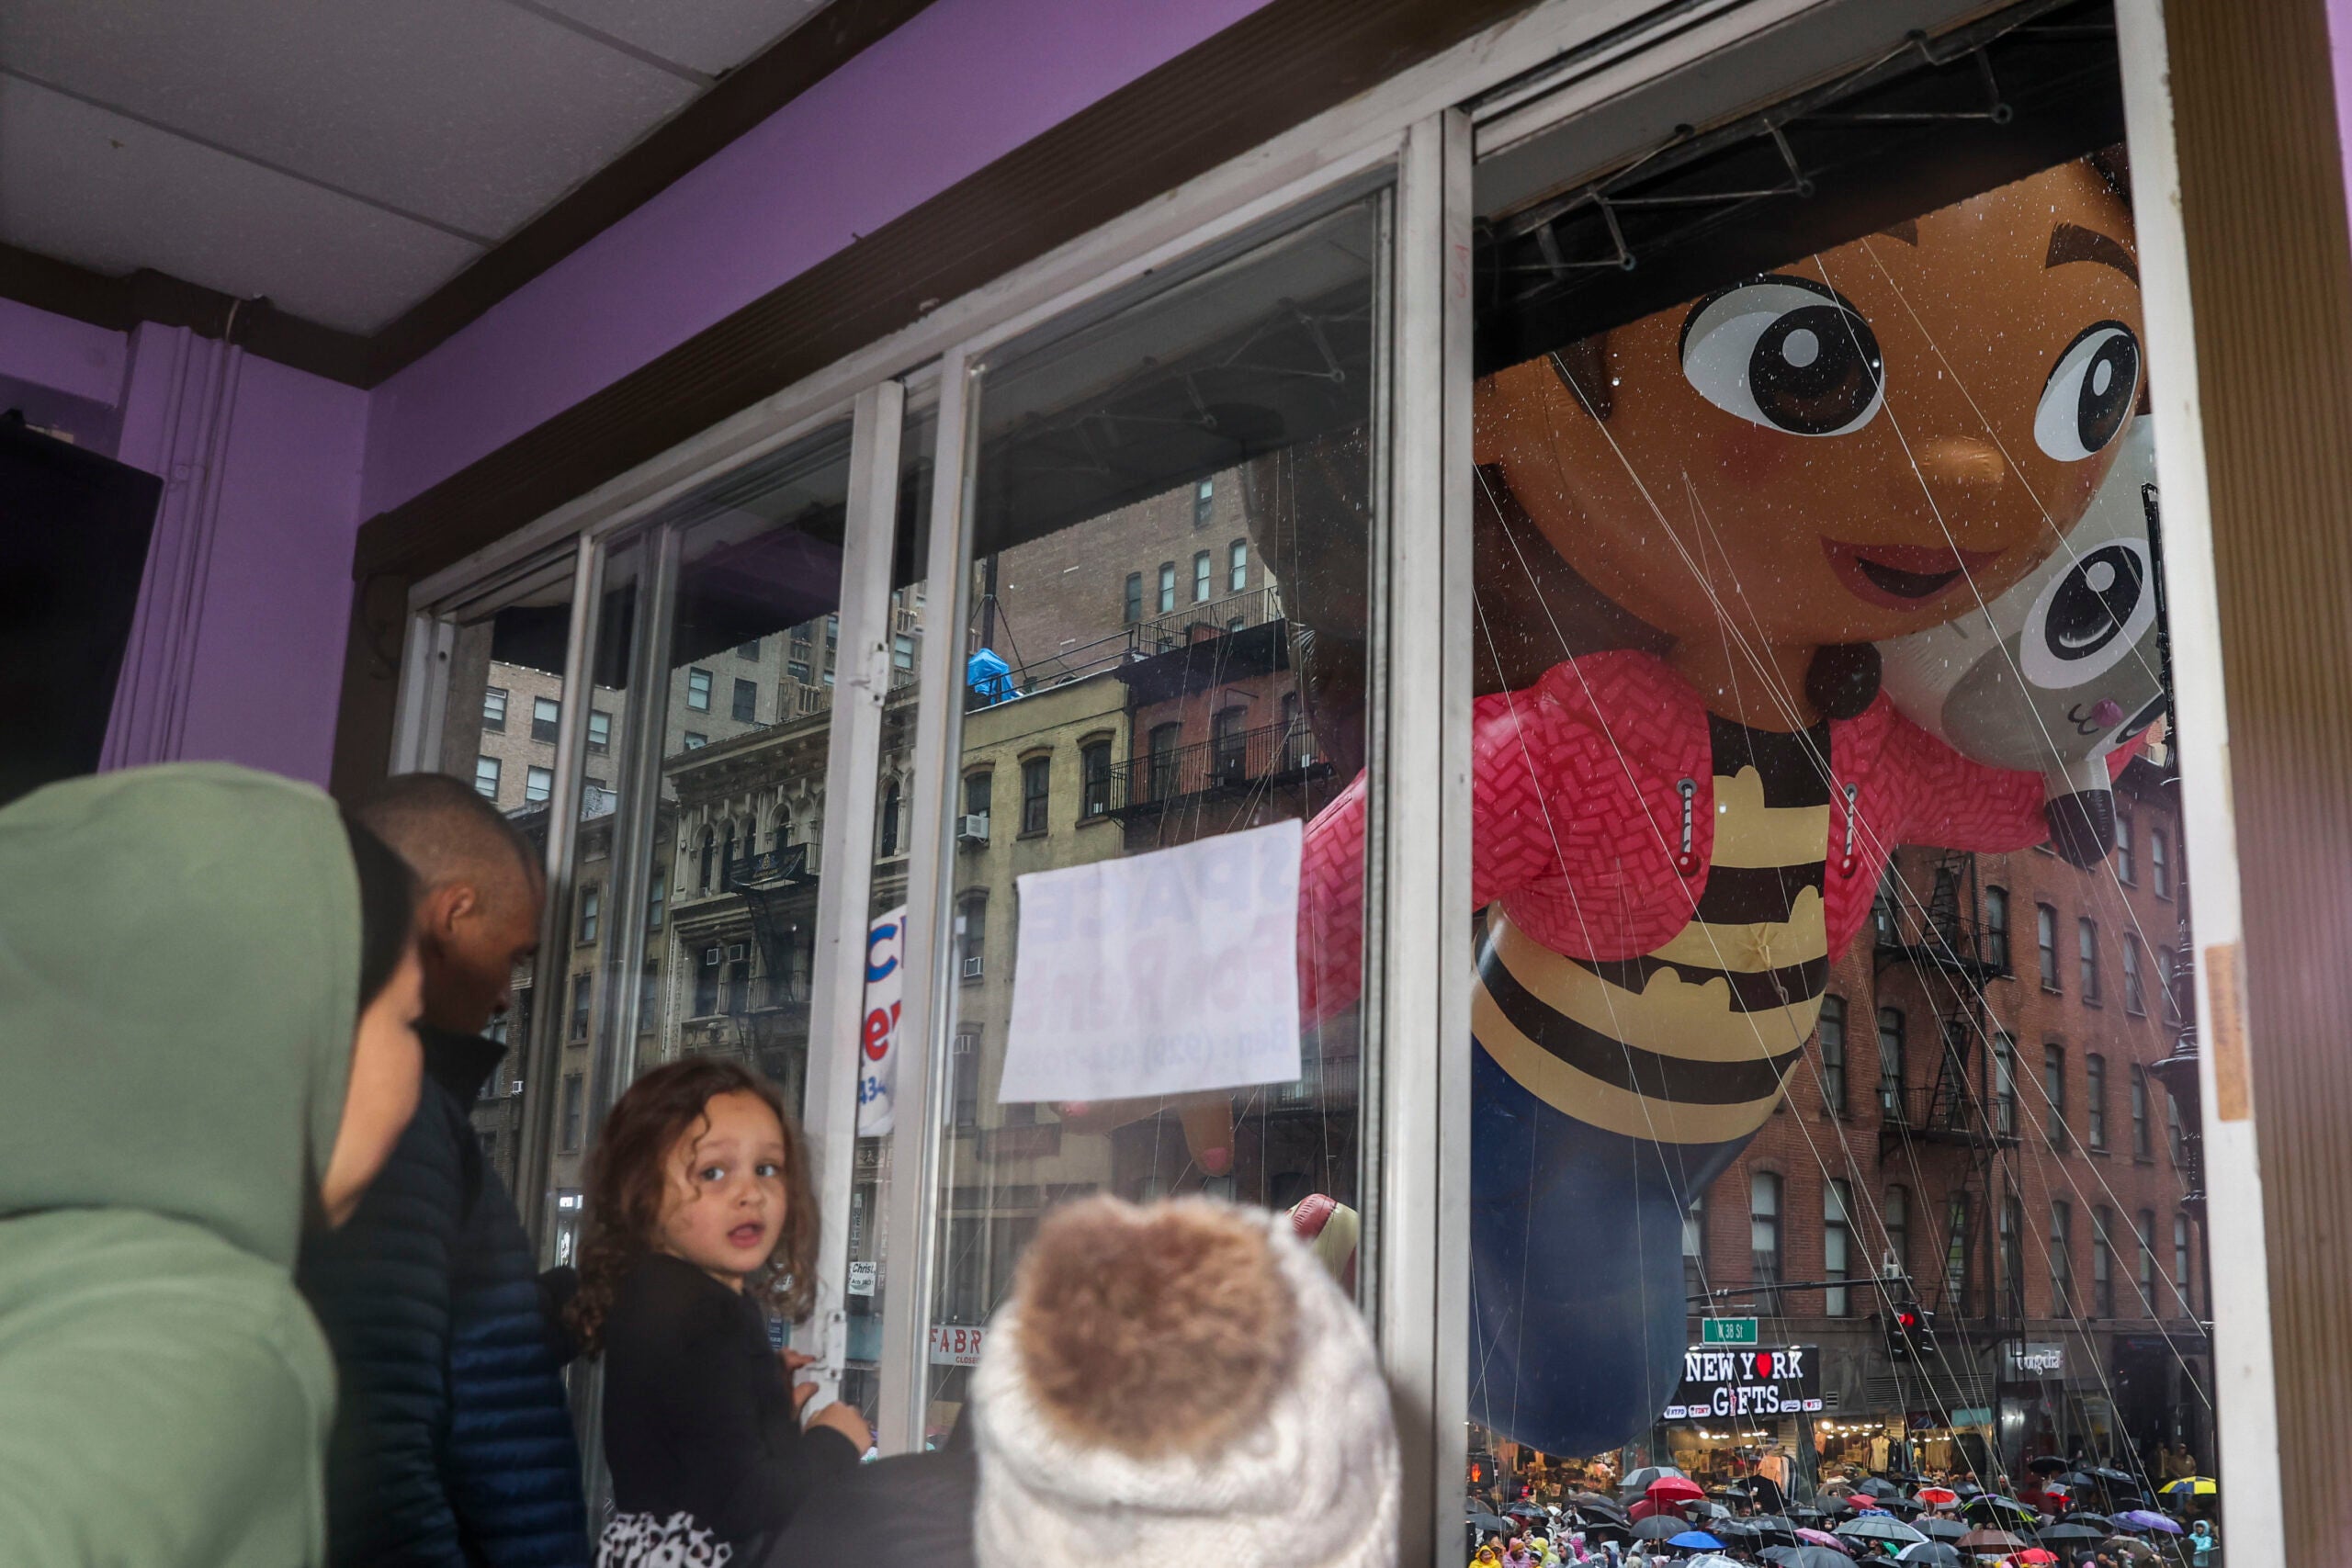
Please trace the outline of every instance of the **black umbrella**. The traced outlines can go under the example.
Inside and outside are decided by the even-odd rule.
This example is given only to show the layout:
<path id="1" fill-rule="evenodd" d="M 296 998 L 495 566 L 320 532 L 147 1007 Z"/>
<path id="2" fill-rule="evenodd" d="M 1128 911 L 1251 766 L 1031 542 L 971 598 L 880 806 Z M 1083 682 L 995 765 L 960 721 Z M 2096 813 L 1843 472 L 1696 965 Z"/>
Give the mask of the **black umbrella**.
<path id="1" fill-rule="evenodd" d="M 1543 1519 L 1548 1517 L 1542 1506 L 1524 1501 L 1513 1504 L 1504 1510 L 1506 1514 L 1525 1518 Z"/>
<path id="2" fill-rule="evenodd" d="M 1467 1515 L 1466 1523 L 1479 1530 L 1503 1534 L 1509 1534 L 1513 1528 L 1511 1521 L 1489 1512 L 1476 1511 Z"/>
<path id="3" fill-rule="evenodd" d="M 1826 1517 L 1821 1509 L 1809 1506 L 1801 1506 L 1789 1510 L 1788 1517 L 1793 1519 L 1813 1522 L 1818 1522 Z"/>
<path id="4" fill-rule="evenodd" d="M 2057 1542 L 2103 1540 L 2109 1531 L 2099 1528 L 2068 1521 L 2051 1525 L 2036 1532 L 2039 1540 L 2045 1545 Z"/>
<path id="5" fill-rule="evenodd" d="M 2038 1474 L 2055 1474 L 2069 1468 L 2065 1461 L 2054 1455 L 2039 1455 L 2029 1461 L 2029 1467 Z"/>
<path id="6" fill-rule="evenodd" d="M 1959 1568 L 1962 1561 L 1956 1548 L 1939 1541 L 1926 1541 L 1908 1545 L 1896 1558 L 1896 1562 L 1928 1564 L 1932 1568 Z"/>
<path id="7" fill-rule="evenodd" d="M 1880 1495 L 1875 1506 L 1901 1516 L 1912 1516 L 1923 1511 L 1926 1506 L 1914 1499 L 1894 1495 Z"/>
<path id="8" fill-rule="evenodd" d="M 1564 1505 L 1586 1511 L 1596 1511 L 1622 1518 L 1625 1509 L 1614 1499 L 1589 1491 L 1570 1493 L 1563 1499 Z"/>
<path id="9" fill-rule="evenodd" d="M 1658 1515 L 1644 1518 L 1632 1525 L 1631 1533 L 1635 1539 L 1646 1540 L 1664 1540 L 1694 1529 L 1689 1521 L 1672 1515 Z"/>
<path id="10" fill-rule="evenodd" d="M 1879 1497 L 1888 1497 L 1900 1495 L 1900 1488 L 1892 1483 L 1883 1479 L 1873 1477 L 1860 1483 L 1855 1490 Z"/>
<path id="11" fill-rule="evenodd" d="M 2071 1471 L 2053 1477 L 2050 1483 L 2075 1487 L 2098 1485 L 2098 1482 L 2091 1474 Z"/>
<path id="12" fill-rule="evenodd" d="M 1758 1555 L 1781 1568 L 1854 1568 L 1854 1560 L 1848 1554 L 1831 1548 L 1808 1543 L 1799 1545 L 1769 1547 Z"/>
<path id="13" fill-rule="evenodd" d="M 1961 1508 L 1964 1517 L 1981 1523 L 1993 1521 L 2005 1515 L 2010 1517 L 2030 1521 L 2039 1517 L 2039 1511 L 2030 1506 L 2012 1498 L 1990 1494 L 1984 1494 L 1969 1499 Z"/>
<path id="14" fill-rule="evenodd" d="M 1955 1540 L 1970 1533 L 1972 1527 L 1962 1521 L 1945 1518 L 1928 1518 L 1917 1521 L 1915 1528 L 1932 1540 Z"/>
<path id="15" fill-rule="evenodd" d="M 1621 1521 L 1603 1518 L 1584 1521 L 1580 1527 L 1589 1539 L 1596 1540 L 1629 1539 L 1631 1533 L 1630 1527 Z"/>
<path id="16" fill-rule="evenodd" d="M 2120 1483 L 2137 1490 L 2142 1483 L 2139 1476 L 2109 1467 L 2094 1467 L 2090 1473 L 2104 1480 Z"/>
<path id="17" fill-rule="evenodd" d="M 2110 1528 L 2112 1522 L 2109 1516 L 2086 1509 L 2067 1512 L 2060 1522 L 2067 1524 L 2077 1524 L 2106 1528 Z"/>

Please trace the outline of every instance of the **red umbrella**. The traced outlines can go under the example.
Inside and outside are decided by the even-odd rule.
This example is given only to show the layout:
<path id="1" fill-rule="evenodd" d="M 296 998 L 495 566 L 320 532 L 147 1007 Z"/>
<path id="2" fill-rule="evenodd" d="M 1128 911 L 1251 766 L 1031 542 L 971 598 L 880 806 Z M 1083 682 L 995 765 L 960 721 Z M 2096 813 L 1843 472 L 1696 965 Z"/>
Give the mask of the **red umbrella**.
<path id="1" fill-rule="evenodd" d="M 2060 1561 L 2055 1553 L 2041 1548 L 2034 1548 L 2017 1554 L 2017 1560 L 2021 1562 L 2036 1564 L 2055 1564 Z"/>
<path id="2" fill-rule="evenodd" d="M 1917 1501 L 1935 1506 L 1948 1506 L 1955 1505 L 1959 1500 L 1957 1493 L 1950 1489 L 1941 1487 L 1927 1487 L 1919 1490 L 1916 1495 Z"/>
<path id="3" fill-rule="evenodd" d="M 1628 1521 L 1633 1522 L 1661 1515 L 1680 1517 L 1679 1506 L 1671 1500 L 1645 1499 L 1634 1502 L 1627 1511 Z"/>
<path id="4" fill-rule="evenodd" d="M 1680 1476 L 1663 1476 L 1652 1482 L 1646 1489 L 1645 1495 L 1654 1502 L 1668 1503 L 1702 1500 L 1705 1495 L 1703 1488 L 1688 1478 Z"/>

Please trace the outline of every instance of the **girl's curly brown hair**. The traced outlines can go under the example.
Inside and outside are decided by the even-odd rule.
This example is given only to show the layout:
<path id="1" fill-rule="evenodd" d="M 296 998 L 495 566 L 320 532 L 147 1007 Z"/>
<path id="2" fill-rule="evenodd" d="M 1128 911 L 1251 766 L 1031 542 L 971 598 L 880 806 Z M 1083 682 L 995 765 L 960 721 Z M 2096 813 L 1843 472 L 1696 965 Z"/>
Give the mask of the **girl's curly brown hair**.
<path id="1" fill-rule="evenodd" d="M 637 1260 L 656 1249 L 667 1164 L 673 1147 L 703 1119 L 712 1098 L 729 1093 L 753 1094 L 774 1111 L 784 1132 L 786 1211 L 776 1247 L 765 1265 L 744 1280 L 745 1295 L 795 1324 L 805 1320 L 812 1310 L 820 1222 L 803 1133 L 773 1083 L 733 1060 L 699 1056 L 667 1064 L 641 1075 L 624 1093 L 605 1121 L 588 1162 L 585 1235 L 580 1250 L 578 1290 L 564 1313 L 584 1356 L 600 1350 L 602 1329 L 622 1280 Z"/>

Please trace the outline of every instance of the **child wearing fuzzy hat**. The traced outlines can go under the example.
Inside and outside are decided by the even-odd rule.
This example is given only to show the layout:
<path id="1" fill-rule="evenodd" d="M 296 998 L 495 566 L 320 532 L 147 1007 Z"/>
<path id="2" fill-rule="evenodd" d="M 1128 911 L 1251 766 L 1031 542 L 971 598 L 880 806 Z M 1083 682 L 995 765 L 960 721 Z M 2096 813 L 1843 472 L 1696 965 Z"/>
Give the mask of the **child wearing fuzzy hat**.
<path id="1" fill-rule="evenodd" d="M 1061 1207 L 1045 1221 L 987 1337 L 967 1419 L 974 1423 L 979 1473 L 975 1549 L 980 1568 L 1390 1568 L 1396 1557 L 1400 1474 L 1388 1397 L 1366 1325 L 1283 1214 L 1192 1198 L 1140 1207 L 1100 1197 Z"/>

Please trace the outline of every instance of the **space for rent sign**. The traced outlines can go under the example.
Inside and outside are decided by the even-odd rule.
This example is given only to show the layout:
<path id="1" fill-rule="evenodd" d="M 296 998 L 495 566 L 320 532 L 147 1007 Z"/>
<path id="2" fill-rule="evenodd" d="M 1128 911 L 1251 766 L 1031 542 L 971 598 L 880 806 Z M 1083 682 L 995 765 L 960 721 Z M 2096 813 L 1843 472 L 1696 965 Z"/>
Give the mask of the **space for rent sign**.
<path id="1" fill-rule="evenodd" d="M 1764 1416 L 1822 1411 L 1817 1347 L 1779 1347 L 1747 1348 L 1698 1345 L 1686 1350 L 1682 1380 L 1661 1418 L 1668 1420 Z"/>

